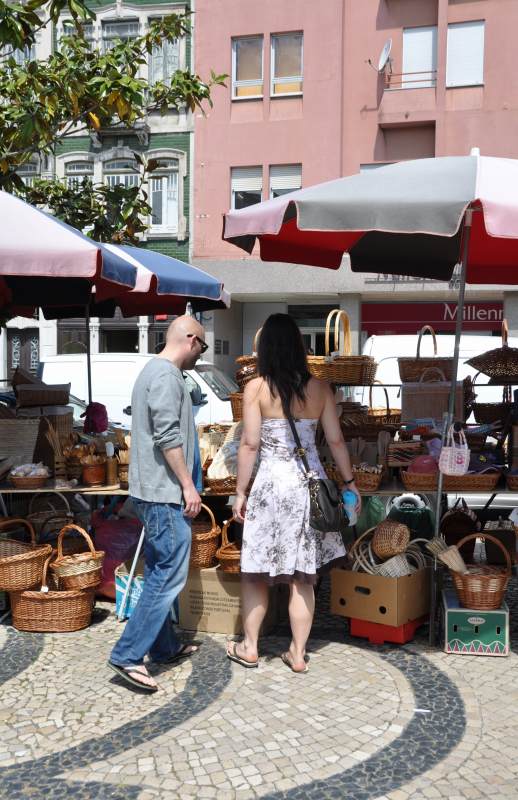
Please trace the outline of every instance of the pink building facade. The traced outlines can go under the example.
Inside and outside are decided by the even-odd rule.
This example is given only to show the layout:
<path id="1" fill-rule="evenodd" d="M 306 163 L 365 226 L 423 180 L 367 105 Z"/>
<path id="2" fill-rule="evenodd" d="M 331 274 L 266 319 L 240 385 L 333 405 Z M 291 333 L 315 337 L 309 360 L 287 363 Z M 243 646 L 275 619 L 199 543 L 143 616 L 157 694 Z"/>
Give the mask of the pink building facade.
<path id="1" fill-rule="evenodd" d="M 450 286 L 441 283 L 401 280 L 389 275 L 353 276 L 345 263 L 338 272 L 283 264 L 264 264 L 255 256 L 247 257 L 221 239 L 222 215 L 230 206 L 237 207 L 305 186 L 403 159 L 464 154 L 477 146 L 483 154 L 518 158 L 518 70 L 514 69 L 518 6 L 516 0 L 330 0 L 320 4 L 306 0 L 290 3 L 267 0 L 259 4 L 246 0 L 197 0 L 195 19 L 195 69 L 205 75 L 212 69 L 229 74 L 227 88 L 214 90 L 214 106 L 206 115 L 196 114 L 194 144 L 193 261 L 224 280 L 234 299 L 231 313 L 216 313 L 208 322 L 215 361 L 231 371 L 236 354 L 250 351 L 252 336 L 269 312 L 288 311 L 296 316 L 310 346 L 318 352 L 322 345 L 322 330 L 327 309 L 339 305 L 349 313 L 356 348 L 368 333 L 409 332 L 402 324 L 409 319 L 423 320 L 425 313 L 435 313 L 437 328 L 446 333 L 451 315 L 446 304 L 455 297 Z M 475 323 L 472 331 L 496 332 L 503 312 L 513 333 L 518 333 L 518 295 L 496 286 L 469 292 Z M 390 49 L 385 65 L 379 70 L 380 55 Z"/>

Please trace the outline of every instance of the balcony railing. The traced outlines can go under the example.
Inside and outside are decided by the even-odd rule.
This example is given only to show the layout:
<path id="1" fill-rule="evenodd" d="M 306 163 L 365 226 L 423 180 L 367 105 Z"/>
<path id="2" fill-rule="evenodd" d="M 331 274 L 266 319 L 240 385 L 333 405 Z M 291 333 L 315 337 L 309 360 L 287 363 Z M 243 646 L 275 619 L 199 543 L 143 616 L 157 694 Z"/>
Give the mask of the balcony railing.
<path id="1" fill-rule="evenodd" d="M 437 70 L 429 70 L 431 71 L 409 72 L 403 73 L 385 72 L 385 89 L 402 89 L 425 88 L 432 88 L 436 86 L 436 82 Z"/>

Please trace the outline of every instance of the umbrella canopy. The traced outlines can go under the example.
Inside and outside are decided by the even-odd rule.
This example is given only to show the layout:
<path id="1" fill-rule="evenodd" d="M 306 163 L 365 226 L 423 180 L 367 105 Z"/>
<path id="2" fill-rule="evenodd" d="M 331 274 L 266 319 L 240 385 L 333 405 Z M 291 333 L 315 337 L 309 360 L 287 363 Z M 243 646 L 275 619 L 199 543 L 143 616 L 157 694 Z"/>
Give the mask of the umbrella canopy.
<path id="1" fill-rule="evenodd" d="M 182 261 L 170 257 L 161 253 L 141 248 L 103 244 L 102 250 L 125 260 L 136 269 L 137 275 L 134 289 L 113 294 L 110 300 L 99 301 L 96 296 L 88 305 L 89 315 L 99 317 L 112 317 L 118 307 L 125 317 L 143 314 L 183 314 L 188 301 L 195 311 L 230 307 L 230 296 L 219 281 L 207 273 Z M 44 314 L 47 319 L 81 316 L 85 310 L 68 304 L 59 308 L 51 307 L 43 307 Z"/>
<path id="2" fill-rule="evenodd" d="M 103 249 L 100 245 L 70 226 L 30 205 L 19 198 L 6 192 L 0 192 L 0 217 L 2 224 L 0 235 L 0 305 L 25 306 L 59 305 L 65 303 L 84 306 L 88 302 L 93 286 L 99 299 L 111 297 L 115 288 L 119 294 L 135 285 L 137 274 L 135 266 L 115 252 Z"/>
<path id="3" fill-rule="evenodd" d="M 459 260 L 463 217 L 468 206 L 474 210 L 466 267 L 467 283 L 495 283 L 518 284 L 518 160 L 471 155 L 400 162 L 356 175 L 320 184 L 236 211 L 225 214 L 223 237 L 250 253 L 258 239 L 261 258 L 266 261 L 282 261 L 338 269 L 345 252 L 349 252 L 352 270 L 359 272 L 388 272 L 395 274 L 449 280 Z"/>

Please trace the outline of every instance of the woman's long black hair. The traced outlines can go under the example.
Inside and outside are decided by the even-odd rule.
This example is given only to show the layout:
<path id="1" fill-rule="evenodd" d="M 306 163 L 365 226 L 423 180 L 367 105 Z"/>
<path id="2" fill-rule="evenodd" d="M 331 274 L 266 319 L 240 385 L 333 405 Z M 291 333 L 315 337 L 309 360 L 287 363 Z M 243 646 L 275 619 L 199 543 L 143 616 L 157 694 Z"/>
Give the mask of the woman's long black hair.
<path id="1" fill-rule="evenodd" d="M 258 374 L 266 380 L 273 397 L 279 396 L 285 416 L 290 414 L 292 401 L 296 396 L 302 403 L 305 398 L 305 389 L 311 376 L 308 367 L 305 346 L 299 329 L 292 317 L 287 314 L 276 313 L 270 316 L 266 321 L 262 328 L 259 339 L 258 352 Z"/>

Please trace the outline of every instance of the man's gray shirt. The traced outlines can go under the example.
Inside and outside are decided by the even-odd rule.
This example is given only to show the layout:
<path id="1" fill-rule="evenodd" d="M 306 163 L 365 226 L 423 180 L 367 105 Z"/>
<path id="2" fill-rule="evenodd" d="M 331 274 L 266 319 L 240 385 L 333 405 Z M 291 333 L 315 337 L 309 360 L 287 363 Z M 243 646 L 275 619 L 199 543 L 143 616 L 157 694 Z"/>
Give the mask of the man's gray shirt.
<path id="1" fill-rule="evenodd" d="M 192 474 L 194 458 L 194 441 L 195 431 L 191 398 L 181 371 L 168 360 L 161 358 L 152 358 L 138 376 L 133 389 L 131 403 L 132 417 L 131 450 L 129 477 L 129 491 L 132 496 L 149 502 L 181 504 L 182 500 L 182 488 L 176 476 L 167 463 L 163 451 L 171 448 L 182 447 L 188 472 Z"/>

